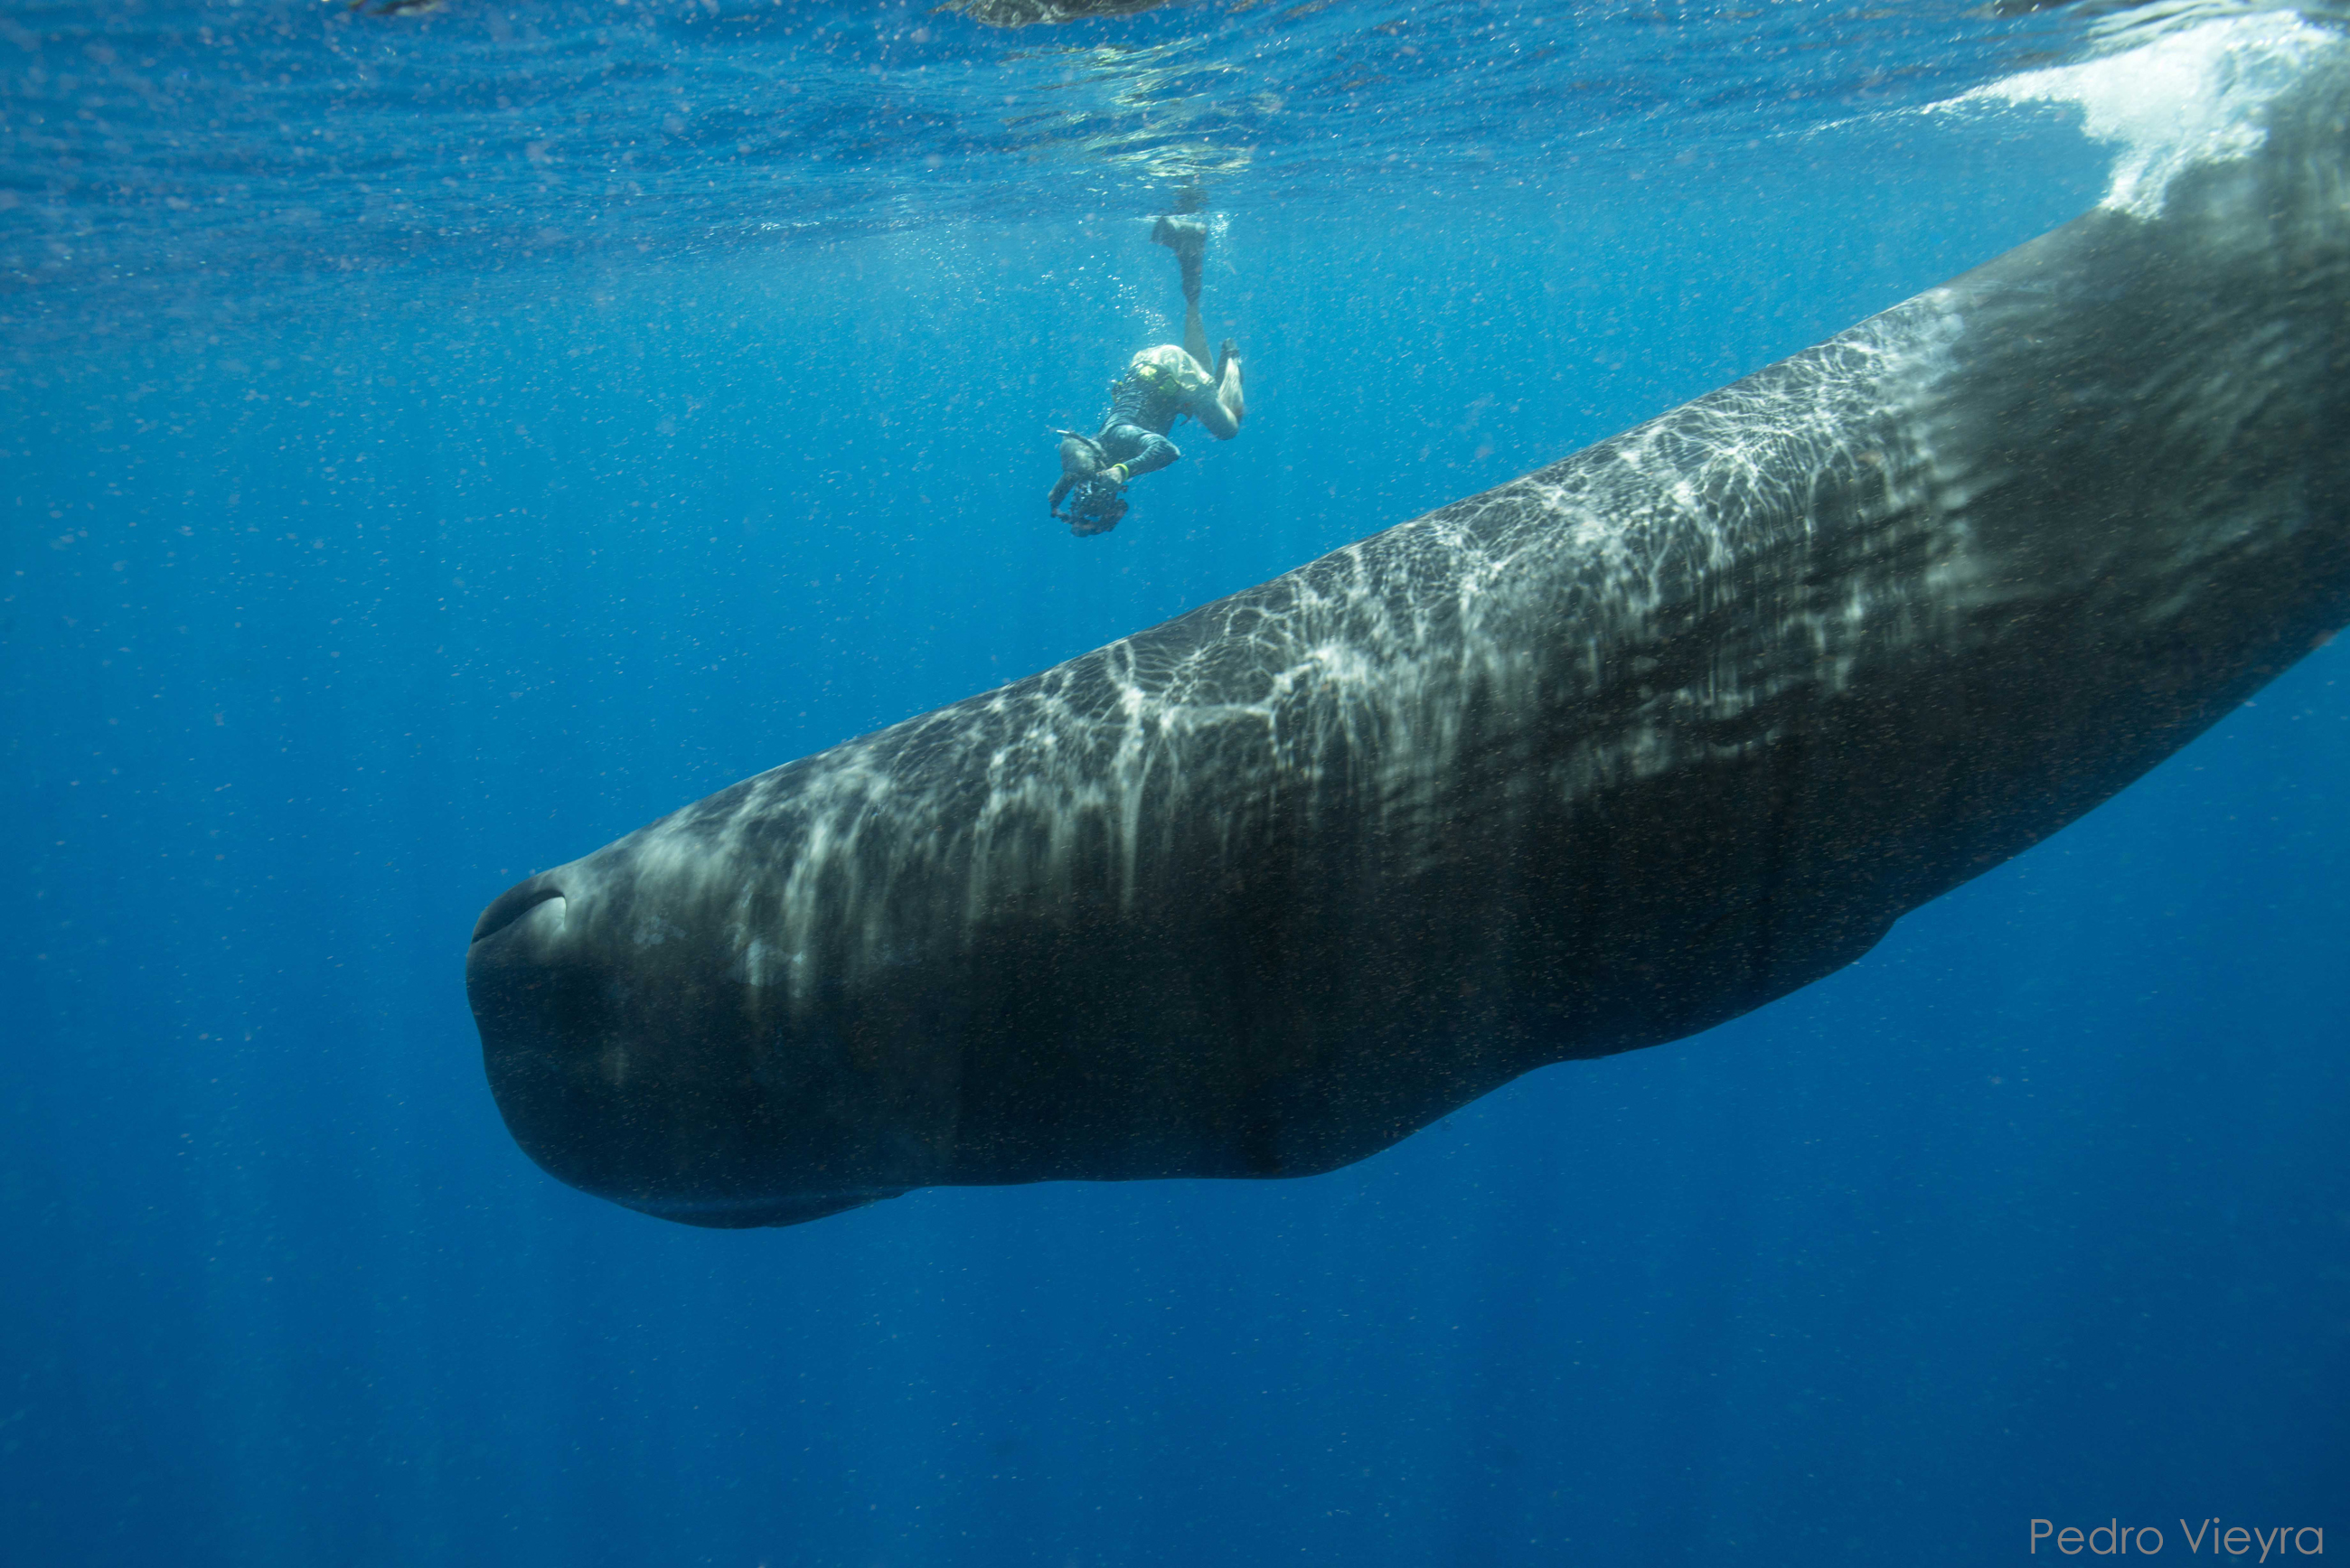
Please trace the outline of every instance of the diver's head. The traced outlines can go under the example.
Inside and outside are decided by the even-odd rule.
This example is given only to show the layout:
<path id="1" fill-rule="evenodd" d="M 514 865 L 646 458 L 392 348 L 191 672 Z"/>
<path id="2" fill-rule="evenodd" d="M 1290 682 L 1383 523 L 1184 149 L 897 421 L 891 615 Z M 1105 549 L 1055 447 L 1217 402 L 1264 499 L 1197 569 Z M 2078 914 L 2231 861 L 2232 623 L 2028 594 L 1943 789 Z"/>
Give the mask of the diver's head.
<path id="1" fill-rule="evenodd" d="M 1128 512 L 1128 504 L 1118 486 L 1107 474 L 1087 480 L 1072 491 L 1067 503 L 1068 517 L 1073 534 L 1082 537 L 1107 532 L 1114 528 Z"/>
<path id="2" fill-rule="evenodd" d="M 1097 441 L 1076 431 L 1061 431 L 1062 438 L 1058 452 L 1064 475 L 1076 481 L 1087 479 L 1109 464 L 1108 461 Z"/>

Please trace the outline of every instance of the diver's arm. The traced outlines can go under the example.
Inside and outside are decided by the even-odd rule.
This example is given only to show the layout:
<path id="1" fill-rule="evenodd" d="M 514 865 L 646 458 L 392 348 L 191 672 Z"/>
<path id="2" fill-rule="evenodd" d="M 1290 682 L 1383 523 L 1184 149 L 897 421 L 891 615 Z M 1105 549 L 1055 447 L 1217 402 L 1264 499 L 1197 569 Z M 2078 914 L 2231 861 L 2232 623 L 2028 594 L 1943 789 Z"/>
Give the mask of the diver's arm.
<path id="1" fill-rule="evenodd" d="M 1132 479 L 1165 468 L 1180 458 L 1180 449 L 1166 436 L 1137 424 L 1117 426 L 1106 434 L 1120 447 L 1134 448 L 1134 455 L 1118 463 L 1106 466 L 1099 471 L 1104 476 L 1121 485 Z"/>

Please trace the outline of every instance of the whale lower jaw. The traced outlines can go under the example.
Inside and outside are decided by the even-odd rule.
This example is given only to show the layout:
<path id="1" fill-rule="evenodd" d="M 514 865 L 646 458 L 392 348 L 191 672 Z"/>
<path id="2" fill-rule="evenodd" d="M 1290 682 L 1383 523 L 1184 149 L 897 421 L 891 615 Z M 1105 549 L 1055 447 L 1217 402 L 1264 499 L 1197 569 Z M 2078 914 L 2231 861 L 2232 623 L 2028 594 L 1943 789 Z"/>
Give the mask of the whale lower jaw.
<path id="1" fill-rule="evenodd" d="M 902 1195 L 908 1189 L 894 1189 L 853 1195 L 801 1196 L 779 1199 L 745 1199 L 738 1201 L 697 1200 L 671 1205 L 631 1198 L 617 1199 L 623 1206 L 655 1218 L 711 1229 L 750 1229 L 794 1225 L 855 1210 Z"/>

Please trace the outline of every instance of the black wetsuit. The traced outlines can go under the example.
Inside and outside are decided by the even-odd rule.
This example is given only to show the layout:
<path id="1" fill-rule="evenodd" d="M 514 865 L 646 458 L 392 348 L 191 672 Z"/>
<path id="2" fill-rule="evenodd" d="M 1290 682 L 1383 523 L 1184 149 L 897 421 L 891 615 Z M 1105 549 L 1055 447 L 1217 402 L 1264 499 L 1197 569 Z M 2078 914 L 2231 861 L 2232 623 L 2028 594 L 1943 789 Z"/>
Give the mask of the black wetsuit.
<path id="1" fill-rule="evenodd" d="M 1220 400 L 1224 356 L 1213 376 L 1191 352 L 1175 345 L 1162 345 L 1137 353 L 1124 376 L 1111 385 L 1111 406 L 1097 436 L 1064 432 L 1061 452 L 1064 472 L 1050 498 L 1055 516 L 1065 496 L 1071 498 L 1068 520 L 1080 536 L 1113 528 L 1127 508 L 1118 493 L 1128 480 L 1170 466 L 1181 453 L 1166 433 L 1177 419 L 1187 415 L 1201 421 L 1213 433 L 1227 437 L 1238 429 Z"/>
<path id="2" fill-rule="evenodd" d="M 1181 453 L 1166 433 L 1196 396 L 1212 395 L 1213 380 L 1204 389 L 1184 391 L 1170 375 L 1151 373 L 1138 364 L 1111 387 L 1112 403 L 1095 441 L 1111 463 L 1124 462 L 1130 477 L 1154 472 L 1174 462 Z"/>

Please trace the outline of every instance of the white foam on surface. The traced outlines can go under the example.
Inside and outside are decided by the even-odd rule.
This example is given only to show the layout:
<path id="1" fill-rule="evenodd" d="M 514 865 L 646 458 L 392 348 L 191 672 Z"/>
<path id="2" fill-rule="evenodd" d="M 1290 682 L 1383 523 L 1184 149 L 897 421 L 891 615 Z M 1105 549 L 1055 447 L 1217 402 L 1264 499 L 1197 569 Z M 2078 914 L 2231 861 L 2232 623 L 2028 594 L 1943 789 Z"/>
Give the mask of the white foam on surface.
<path id="1" fill-rule="evenodd" d="M 2123 49 L 2070 65 L 2025 72 L 1932 106 L 1942 112 L 1993 105 L 2059 104 L 2078 108 L 2086 135 L 2121 149 L 2102 204 L 2147 220 L 2159 216 L 2171 181 L 2197 165 L 2241 160 L 2259 150 L 2265 137 L 2260 113 L 2269 102 L 2305 71 L 2317 54 L 2339 46 L 2339 37 L 2287 10 L 2200 21 Z"/>

